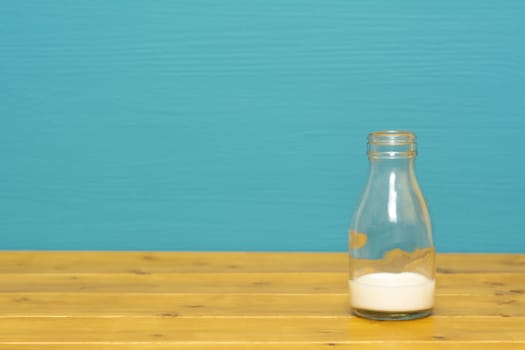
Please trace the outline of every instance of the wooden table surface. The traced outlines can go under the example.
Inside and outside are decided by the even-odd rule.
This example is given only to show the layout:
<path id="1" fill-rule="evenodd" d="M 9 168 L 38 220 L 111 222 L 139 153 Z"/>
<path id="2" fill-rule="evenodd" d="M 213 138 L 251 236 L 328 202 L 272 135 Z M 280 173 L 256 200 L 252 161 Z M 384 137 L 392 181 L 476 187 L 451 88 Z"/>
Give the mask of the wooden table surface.
<path id="1" fill-rule="evenodd" d="M 99 349 L 104 350 L 141 349 L 333 349 L 467 349 L 525 349 L 525 255 L 495 254 L 438 254 L 436 309 L 432 317 L 413 321 L 373 321 L 352 317 L 348 312 L 347 258 L 345 254 L 326 253 L 201 253 L 97 252 L 0 252 L 0 349 Z"/>

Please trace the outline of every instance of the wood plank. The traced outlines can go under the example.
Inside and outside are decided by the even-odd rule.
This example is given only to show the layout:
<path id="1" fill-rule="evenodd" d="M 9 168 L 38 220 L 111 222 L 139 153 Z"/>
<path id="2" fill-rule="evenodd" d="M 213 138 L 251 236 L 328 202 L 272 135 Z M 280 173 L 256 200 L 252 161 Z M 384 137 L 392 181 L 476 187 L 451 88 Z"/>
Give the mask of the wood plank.
<path id="1" fill-rule="evenodd" d="M 348 343 L 364 341 L 374 343 L 380 343 L 400 341 L 518 341 L 525 342 L 525 318 L 486 317 L 472 318 L 427 318 L 416 321 L 398 322 L 385 322 L 371 321 L 358 318 L 256 318 L 245 317 L 239 318 L 156 318 L 0 318 L 0 344 L 24 342 L 49 342 L 53 343 L 82 342 L 151 342 L 159 343 L 172 342 L 216 343 L 227 342 L 344 342 Z"/>
<path id="2" fill-rule="evenodd" d="M 348 296 L 344 294 L 305 294 L 301 295 L 279 294 L 182 294 L 112 293 L 14 293 L 0 294 L 0 317 L 136 317 L 140 316 L 157 317 L 260 316 L 349 317 Z M 434 317 L 454 316 L 459 317 L 482 316 L 525 316 L 525 295 L 477 296 L 457 296 L 437 295 Z"/>
<path id="3" fill-rule="evenodd" d="M 118 342 L 104 343 L 100 342 L 94 343 L 86 343 L 82 344 L 76 343 L 59 344 L 55 343 L 49 344 L 36 343 L 30 344 L 0 344 L 0 350 L 90 350 L 94 349 L 101 350 L 170 350 L 174 349 L 225 350 L 251 349 L 256 350 L 262 349 L 267 350 L 322 350 L 335 349 L 383 350 L 387 349 L 394 350 L 419 350 L 423 348 L 426 350 L 467 350 L 471 349 L 480 350 L 523 350 L 525 347 L 525 343 L 521 342 L 499 341 L 495 342 L 463 341 L 440 341 L 436 340 L 431 342 L 421 341 L 377 343 L 357 342 L 348 343 L 336 342 L 329 342 L 307 343 L 302 342 L 293 343 L 289 342 L 283 343 L 256 342 L 244 343 L 246 342 L 236 343 L 232 342 L 215 344 L 211 343 L 141 343 Z"/>
<path id="4" fill-rule="evenodd" d="M 25 251 L 23 252 L 3 252 L 0 256 L 0 273 L 124 273 L 132 271 L 141 271 L 145 273 L 204 272 L 299 272 L 304 271 L 319 272 L 345 272 L 348 265 L 346 254 L 328 253 L 270 253 L 248 252 L 55 252 L 39 252 Z"/>
<path id="5" fill-rule="evenodd" d="M 468 253 L 454 254 L 449 253 L 445 254 L 437 254 L 436 259 L 437 273 L 478 273 L 482 274 L 487 273 L 494 273 L 501 272 L 505 273 L 509 272 L 514 273 L 525 273 L 525 254 L 476 254 Z"/>
<path id="6" fill-rule="evenodd" d="M 0 293 L 57 292 L 93 292 L 150 293 L 303 293 L 308 294 L 317 293 L 348 293 L 347 273 L 182 273 L 165 273 L 145 274 L 138 272 L 133 274 L 64 274 L 0 274 L 1 285 Z M 438 274 L 437 279 L 437 293 L 441 295 L 513 295 L 525 293 L 525 274 L 499 273 L 487 273 L 485 274 Z"/>
<path id="7" fill-rule="evenodd" d="M 169 273 L 190 272 L 194 273 L 229 272 L 346 272 L 348 264 L 347 254 L 341 253 L 266 253 L 244 252 L 95 252 L 4 251 L 0 255 L 0 273 L 122 273 L 138 271 L 145 273 Z M 525 273 L 525 254 L 437 254 L 437 261 L 438 271 L 444 273 L 475 273 L 500 272 Z"/>
<path id="8" fill-rule="evenodd" d="M 160 293 L 307 293 L 344 292 L 347 285 L 346 279 L 342 273 L 311 273 L 307 274 L 289 273 L 205 273 L 195 274 L 191 273 L 121 274 L 0 274 L 0 278 L 3 282 L 0 288 L 2 292 L 120 292 L 124 293 L 135 292 Z"/>

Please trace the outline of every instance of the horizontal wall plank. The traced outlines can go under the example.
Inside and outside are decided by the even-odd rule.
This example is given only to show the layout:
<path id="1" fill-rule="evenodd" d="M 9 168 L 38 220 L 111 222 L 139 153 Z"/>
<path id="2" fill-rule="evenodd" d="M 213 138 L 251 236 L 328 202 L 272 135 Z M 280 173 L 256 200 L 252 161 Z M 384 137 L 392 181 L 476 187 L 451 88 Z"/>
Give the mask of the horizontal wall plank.
<path id="1" fill-rule="evenodd" d="M 523 158 L 513 150 L 523 149 L 525 64 L 524 28 L 525 4 L 522 0 L 488 1 L 416 1 L 222 0 L 183 0 L 159 2 L 94 0 L 82 2 L 2 1 L 0 20 L 2 33 L 0 61 L 2 134 L 0 188 L 2 247 L 20 249 L 318 250 L 337 251 L 346 249 L 345 230 L 366 178 L 366 134 L 375 129 L 394 127 L 413 129 L 419 137 L 418 175 L 436 224 L 436 243 L 444 250 L 525 252 L 523 202 L 525 191 Z"/>

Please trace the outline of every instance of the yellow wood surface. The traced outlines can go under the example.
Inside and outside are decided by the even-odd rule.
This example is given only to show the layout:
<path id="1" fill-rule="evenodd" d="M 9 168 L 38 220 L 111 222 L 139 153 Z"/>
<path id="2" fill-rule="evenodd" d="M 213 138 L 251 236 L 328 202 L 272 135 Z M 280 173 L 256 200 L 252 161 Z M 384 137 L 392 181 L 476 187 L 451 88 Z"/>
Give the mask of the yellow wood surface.
<path id="1" fill-rule="evenodd" d="M 142 272 L 146 273 L 213 272 L 347 272 L 348 259 L 346 253 L 297 253 L 223 252 L 219 253 L 199 252 L 85 252 L 49 252 L 41 251 L 37 253 L 29 251 L 19 252 L 1 252 L 0 257 L 0 273 L 114 273 Z M 452 254 L 438 254 L 437 259 L 438 272 L 447 273 L 523 272 L 525 268 L 525 254 Z"/>
<path id="2" fill-rule="evenodd" d="M 213 294 L 207 293 L 192 294 L 158 293 L 153 294 L 143 293 L 5 293 L 0 295 L 1 312 L 3 317 L 44 317 L 52 314 L 56 317 L 95 317 L 101 315 L 100 305 L 104 305 L 103 316 L 108 317 L 150 317 L 161 316 L 202 317 L 265 316 L 344 317 L 348 314 L 348 297 L 344 294 L 256 294 L 255 298 L 250 294 L 217 293 Z M 456 295 L 437 295 L 434 317 L 451 316 L 525 316 L 525 295 L 508 295 L 504 296 L 488 295 L 484 296 Z"/>
<path id="3" fill-rule="evenodd" d="M 345 254 L 323 253 L 201 253 L 113 252 L 0 252 L 0 349 L 114 349 L 218 349 L 344 349 L 357 348 L 366 350 L 383 349 L 525 349 L 525 255 L 509 254 L 443 254 L 438 256 L 438 268 L 435 312 L 432 317 L 414 321 L 388 322 L 370 321 L 351 316 L 348 312 L 347 258 Z"/>

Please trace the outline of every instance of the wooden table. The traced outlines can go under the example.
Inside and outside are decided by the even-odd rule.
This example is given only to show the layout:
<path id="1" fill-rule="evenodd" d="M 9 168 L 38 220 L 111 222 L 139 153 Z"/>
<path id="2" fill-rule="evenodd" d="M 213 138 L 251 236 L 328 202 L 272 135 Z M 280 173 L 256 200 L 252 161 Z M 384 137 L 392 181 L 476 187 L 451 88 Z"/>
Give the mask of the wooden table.
<path id="1" fill-rule="evenodd" d="M 346 254 L 294 253 L 226 253 L 66 252 L 0 252 L 0 349 L 39 349 L 43 350 L 86 349 L 116 350 L 191 349 L 361 349 L 365 350 L 380 349 L 525 349 L 525 255 L 487 255 L 443 254 L 438 256 L 437 296 L 435 314 L 429 318 L 413 321 L 382 322 L 359 319 L 348 314 L 347 259 Z"/>

